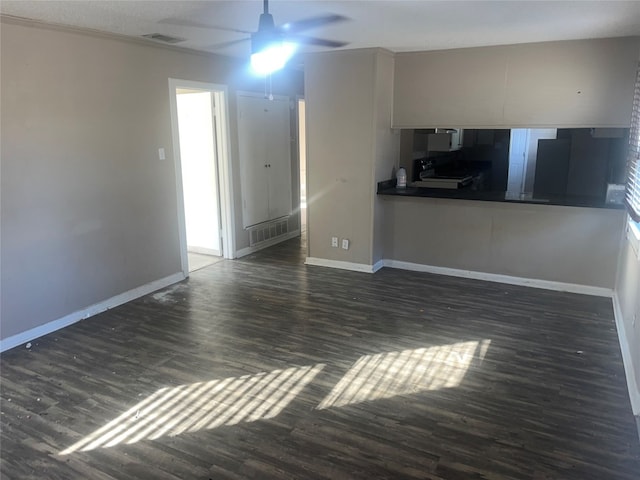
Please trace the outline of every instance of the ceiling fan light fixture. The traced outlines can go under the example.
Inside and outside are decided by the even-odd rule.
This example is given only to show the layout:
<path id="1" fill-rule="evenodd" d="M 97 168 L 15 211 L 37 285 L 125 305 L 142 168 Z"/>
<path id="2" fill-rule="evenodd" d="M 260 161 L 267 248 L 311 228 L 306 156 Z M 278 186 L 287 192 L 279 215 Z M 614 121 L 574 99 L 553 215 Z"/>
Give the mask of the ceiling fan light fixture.
<path id="1" fill-rule="evenodd" d="M 290 42 L 279 41 L 266 44 L 262 49 L 255 49 L 251 56 L 251 67 L 256 74 L 263 75 L 267 75 L 283 68 L 291 57 L 293 56 L 297 48 L 297 44 Z"/>

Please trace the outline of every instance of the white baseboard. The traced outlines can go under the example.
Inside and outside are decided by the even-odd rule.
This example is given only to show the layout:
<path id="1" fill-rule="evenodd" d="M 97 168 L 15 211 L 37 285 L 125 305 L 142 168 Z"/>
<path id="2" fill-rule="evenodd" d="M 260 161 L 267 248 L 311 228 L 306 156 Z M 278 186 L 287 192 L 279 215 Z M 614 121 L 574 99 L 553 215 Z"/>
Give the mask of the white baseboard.
<path id="1" fill-rule="evenodd" d="M 636 416 L 640 416 L 640 390 L 636 380 L 635 370 L 632 358 L 629 341 L 626 335 L 622 310 L 620 306 L 618 296 L 614 292 L 613 299 L 613 306 L 614 314 L 623 361 L 628 390 L 633 413 Z"/>
<path id="2" fill-rule="evenodd" d="M 290 239 L 297 237 L 301 234 L 299 229 L 295 230 L 286 234 L 273 239 L 263 242 L 258 245 L 247 247 L 236 251 L 236 258 L 240 258 L 248 255 L 277 244 Z"/>
<path id="3" fill-rule="evenodd" d="M 377 272 L 379 270 L 385 266 L 385 260 L 383 259 L 375 263 L 372 268 L 373 273 Z"/>
<path id="4" fill-rule="evenodd" d="M 385 267 L 459 277 L 537 288 L 612 298 L 613 290 L 608 288 L 577 284 L 544 280 L 465 270 L 427 265 L 395 260 L 385 259 L 379 261 L 372 265 L 363 264 L 312 257 L 307 257 L 305 265 L 323 266 L 367 273 L 374 273 Z"/>
<path id="5" fill-rule="evenodd" d="M 368 273 L 374 273 L 374 266 L 370 265 L 350 262 L 334 260 L 312 257 L 307 257 L 305 261 L 305 265 L 320 266 L 341 269 L 359 272 Z"/>
<path id="6" fill-rule="evenodd" d="M 613 290 L 608 288 L 552 281 L 481 272 L 420 264 L 394 260 L 384 260 L 383 262 L 385 267 L 431 273 L 451 276 L 475 279 L 537 288 L 560 291 L 612 298 Z"/>
<path id="7" fill-rule="evenodd" d="M 174 274 L 138 287 L 110 298 L 106 300 L 90 306 L 82 310 L 72 313 L 61 318 L 47 323 L 4 339 L 0 340 L 0 353 L 32 340 L 53 332 L 62 328 L 133 300 L 178 282 L 186 278 L 182 272 L 179 272 Z"/>

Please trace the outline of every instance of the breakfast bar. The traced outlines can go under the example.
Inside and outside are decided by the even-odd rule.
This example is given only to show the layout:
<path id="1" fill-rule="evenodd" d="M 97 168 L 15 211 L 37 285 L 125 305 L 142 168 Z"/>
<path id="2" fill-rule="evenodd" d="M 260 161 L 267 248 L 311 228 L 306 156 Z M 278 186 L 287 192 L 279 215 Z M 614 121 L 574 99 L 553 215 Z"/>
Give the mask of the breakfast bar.
<path id="1" fill-rule="evenodd" d="M 618 198 L 614 197 L 609 200 L 587 196 L 553 195 L 537 196 L 531 193 L 517 193 L 513 194 L 507 191 L 490 191 L 474 190 L 466 187 L 451 189 L 408 186 L 404 188 L 397 188 L 395 178 L 377 183 L 377 194 L 384 196 L 417 197 L 467 200 L 489 202 L 501 202 L 523 204 L 531 204 L 599 208 L 622 210 L 624 206 Z"/>

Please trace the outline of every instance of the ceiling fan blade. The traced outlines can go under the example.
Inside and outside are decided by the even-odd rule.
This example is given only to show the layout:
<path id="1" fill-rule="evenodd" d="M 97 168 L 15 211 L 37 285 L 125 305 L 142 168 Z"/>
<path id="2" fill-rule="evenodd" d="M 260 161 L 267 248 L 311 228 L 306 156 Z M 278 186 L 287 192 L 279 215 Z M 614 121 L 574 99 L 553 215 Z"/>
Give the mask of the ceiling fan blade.
<path id="1" fill-rule="evenodd" d="M 349 43 L 344 42 L 329 40 L 318 38 L 299 35 L 287 35 L 285 40 L 291 40 L 298 43 L 309 45 L 324 46 L 324 47 L 337 48 L 347 45 Z"/>
<path id="2" fill-rule="evenodd" d="M 159 21 L 158 23 L 166 24 L 171 25 L 193 27 L 199 28 L 214 29 L 233 32 L 239 33 L 250 34 L 254 32 L 233 28 L 223 26 L 215 25 L 197 21 L 189 20 L 167 18 Z"/>
<path id="3" fill-rule="evenodd" d="M 229 41 L 215 44 L 204 47 L 203 46 L 204 50 L 219 50 L 238 44 L 245 42 L 251 39 L 247 38 L 244 38 L 244 39 Z"/>
<path id="4" fill-rule="evenodd" d="M 323 26 L 342 21 L 348 20 L 348 17 L 335 14 L 324 15 L 287 23 L 280 26 L 278 30 L 285 34 L 301 32 L 310 29 Z"/>

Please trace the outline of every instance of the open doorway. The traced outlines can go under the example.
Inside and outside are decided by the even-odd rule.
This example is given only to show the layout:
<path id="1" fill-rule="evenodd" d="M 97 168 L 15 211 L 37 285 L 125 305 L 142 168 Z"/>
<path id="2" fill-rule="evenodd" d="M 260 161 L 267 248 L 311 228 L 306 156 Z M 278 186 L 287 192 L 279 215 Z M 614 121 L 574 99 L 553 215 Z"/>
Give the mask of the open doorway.
<path id="1" fill-rule="evenodd" d="M 299 165 L 300 173 L 299 177 L 300 183 L 300 229 L 302 236 L 306 235 L 307 225 L 307 214 L 306 175 L 306 125 L 305 121 L 306 117 L 305 108 L 305 102 L 304 98 L 298 98 L 298 131 Z"/>
<path id="2" fill-rule="evenodd" d="M 181 172 L 182 176 L 185 220 L 189 272 L 214 264 L 220 259 L 222 250 L 220 231 L 221 231 L 218 192 L 218 176 L 216 162 L 214 127 L 214 101 L 212 92 L 180 88 L 176 90 Z"/>
<path id="3" fill-rule="evenodd" d="M 226 108 L 226 87 L 180 80 L 170 79 L 170 91 L 178 203 L 178 213 L 182 269 L 185 276 L 195 270 L 216 263 L 223 258 L 233 258 L 233 244 L 227 232 L 232 233 L 231 189 Z"/>

